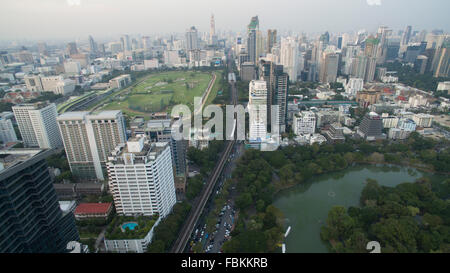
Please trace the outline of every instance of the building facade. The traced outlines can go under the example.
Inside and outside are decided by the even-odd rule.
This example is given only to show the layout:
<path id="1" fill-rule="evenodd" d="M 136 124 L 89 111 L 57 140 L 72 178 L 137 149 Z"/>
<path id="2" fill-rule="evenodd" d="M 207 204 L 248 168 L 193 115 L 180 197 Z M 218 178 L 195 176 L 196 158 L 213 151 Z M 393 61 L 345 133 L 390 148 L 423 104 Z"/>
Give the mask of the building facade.
<path id="1" fill-rule="evenodd" d="M 27 104 L 21 104 L 12 107 L 25 147 L 38 147 L 44 149 L 62 147 L 62 143 L 61 138 L 56 121 L 57 115 L 56 105 L 54 103 L 48 104 L 49 103 L 39 102 L 41 103 Z"/>
<path id="2" fill-rule="evenodd" d="M 121 111 L 105 111 L 97 113 L 79 112 L 67 112 L 59 116 L 57 120 L 71 170 L 74 175 L 87 180 L 94 179 L 104 180 L 106 172 L 106 164 L 107 158 L 112 150 L 120 144 L 126 141 L 125 121 Z"/>
<path id="3" fill-rule="evenodd" d="M 169 214 L 176 202 L 176 198 L 170 146 L 169 143 L 151 143 L 144 137 L 131 139 L 125 144 L 119 145 L 110 155 L 107 162 L 110 191 L 112 192 L 117 213 L 121 215 L 125 215 L 129 216 L 140 215 L 149 216 L 157 214 L 164 218 Z"/>
<path id="4" fill-rule="evenodd" d="M 52 184 L 53 180 L 48 170 L 46 159 L 53 152 L 49 150 L 14 149 L 1 152 L 0 167 L 0 207 L 1 214 L 0 219 L 0 253 L 56 253 L 65 252 L 69 241 L 80 241 L 74 218 L 73 213 L 62 211 Z"/>

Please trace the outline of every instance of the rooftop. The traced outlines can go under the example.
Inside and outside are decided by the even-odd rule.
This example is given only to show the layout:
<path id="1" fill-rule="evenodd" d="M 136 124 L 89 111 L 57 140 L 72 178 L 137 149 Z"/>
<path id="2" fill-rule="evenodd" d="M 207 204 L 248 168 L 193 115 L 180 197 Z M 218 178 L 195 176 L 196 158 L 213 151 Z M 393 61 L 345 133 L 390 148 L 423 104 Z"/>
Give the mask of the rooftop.
<path id="1" fill-rule="evenodd" d="M 112 205 L 112 203 L 80 203 L 75 210 L 75 215 L 84 214 L 106 214 L 111 209 Z"/>
<path id="2" fill-rule="evenodd" d="M 16 165 L 24 162 L 30 159 L 39 153 L 43 151 L 44 150 L 38 149 L 12 149 L 8 150 L 0 151 L 0 163 L 1 163 L 3 167 L 0 171 L 0 172 Z"/>

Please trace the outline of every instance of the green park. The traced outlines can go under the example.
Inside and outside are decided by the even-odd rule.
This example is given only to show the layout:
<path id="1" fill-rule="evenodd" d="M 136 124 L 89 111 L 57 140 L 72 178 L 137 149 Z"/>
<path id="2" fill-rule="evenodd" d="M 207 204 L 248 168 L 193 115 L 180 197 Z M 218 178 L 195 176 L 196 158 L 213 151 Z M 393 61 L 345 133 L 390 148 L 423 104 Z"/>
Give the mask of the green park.
<path id="1" fill-rule="evenodd" d="M 202 97 L 213 77 L 213 73 L 190 71 L 170 71 L 156 74 L 151 74 L 141 80 L 136 84 L 110 96 L 101 107 L 102 110 L 122 110 L 127 116 L 137 116 L 135 115 L 147 116 L 151 113 L 165 111 L 169 112 L 174 105 L 183 104 L 189 106 L 193 111 L 194 97 Z M 217 80 L 206 102 L 210 103 L 218 93 L 218 87 Z M 221 75 L 216 73 L 217 76 Z"/>

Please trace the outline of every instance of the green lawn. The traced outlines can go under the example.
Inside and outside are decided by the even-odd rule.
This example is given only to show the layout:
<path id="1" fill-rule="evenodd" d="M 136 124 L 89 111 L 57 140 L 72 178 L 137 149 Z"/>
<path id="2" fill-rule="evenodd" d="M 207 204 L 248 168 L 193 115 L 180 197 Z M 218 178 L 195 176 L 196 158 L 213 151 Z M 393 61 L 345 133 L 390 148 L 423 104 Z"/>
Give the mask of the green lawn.
<path id="1" fill-rule="evenodd" d="M 172 106 L 179 104 L 186 104 L 193 110 L 194 97 L 201 97 L 205 91 L 212 77 L 209 73 L 189 71 L 174 71 L 150 75 L 141 83 L 127 91 L 112 97 L 110 102 L 103 106 L 102 109 L 107 110 L 122 110 L 125 114 L 130 116 L 143 115 L 145 116 L 153 112 L 158 112 L 165 111 L 170 112 Z M 212 92 L 208 101 L 216 96 L 217 92 Z"/>

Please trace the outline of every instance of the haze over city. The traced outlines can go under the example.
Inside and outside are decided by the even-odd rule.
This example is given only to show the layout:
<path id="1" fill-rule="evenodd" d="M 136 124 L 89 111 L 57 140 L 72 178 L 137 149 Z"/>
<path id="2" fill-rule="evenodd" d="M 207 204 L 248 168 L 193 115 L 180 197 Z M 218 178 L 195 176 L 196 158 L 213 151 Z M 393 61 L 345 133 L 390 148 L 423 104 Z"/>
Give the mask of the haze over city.
<path id="1" fill-rule="evenodd" d="M 281 253 L 450 253 L 450 1 L 446 0 L 148 0 L 1 0 L 0 21 L 0 253 L 85 253 L 84 257 L 97 253 L 141 253 L 147 269 L 162 265 L 166 272 L 190 272 L 199 268 L 210 271 L 271 272 L 278 266 L 301 268 L 311 260 Z M 95 258 L 104 273 L 117 271 L 104 269 L 107 265 L 131 267 L 132 263 L 117 262 L 119 256 L 102 255 Z M 69 263 L 81 271 L 86 264 L 78 260 Z M 337 265 L 327 259 L 313 266 Z M 99 260 L 111 256 L 114 262 Z M 354 268 L 352 259 L 344 265 Z M 176 254 L 158 256 L 153 253 Z"/>
<path id="2" fill-rule="evenodd" d="M 131 0 L 127 1 L 113 0 L 2 0 L 0 6 L 0 36 L 0 40 L 15 39 L 70 39 L 92 35 L 102 38 L 109 37 L 125 33 L 141 34 L 181 33 L 194 24 L 201 31 L 209 31 L 209 14 L 215 14 L 217 29 L 224 31 L 244 31 L 249 17 L 257 15 L 261 18 L 261 29 L 275 28 L 280 31 L 317 32 L 329 31 L 333 32 L 356 31 L 360 29 L 375 31 L 379 25 L 386 25 L 394 29 L 403 29 L 405 25 L 410 24 L 416 29 L 450 29 L 450 22 L 448 14 L 450 7 L 450 1 L 444 0 L 346 0 L 342 1 L 328 0 L 305 1 L 280 0 L 275 2 L 267 0 L 231 0 L 227 1 L 207 0 L 179 1 L 174 0 L 158 1 L 153 0 L 147 1 Z"/>

